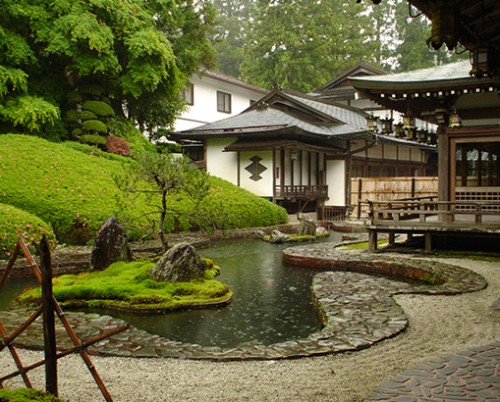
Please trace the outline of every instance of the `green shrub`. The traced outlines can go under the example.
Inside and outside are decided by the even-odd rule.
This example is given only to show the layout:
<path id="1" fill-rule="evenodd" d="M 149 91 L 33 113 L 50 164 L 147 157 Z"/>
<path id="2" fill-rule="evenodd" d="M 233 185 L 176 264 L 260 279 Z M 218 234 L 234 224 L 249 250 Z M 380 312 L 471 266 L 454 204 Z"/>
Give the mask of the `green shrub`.
<path id="1" fill-rule="evenodd" d="M 94 145 L 106 145 L 106 137 L 96 134 L 84 134 L 80 136 L 80 141 L 85 144 Z"/>
<path id="2" fill-rule="evenodd" d="M 76 110 L 72 109 L 73 110 L 69 110 L 66 114 L 66 120 L 70 122 L 75 122 L 79 120 L 80 118 L 80 112 Z"/>
<path id="3" fill-rule="evenodd" d="M 71 131 L 73 132 L 71 132 L 74 137 L 78 137 L 82 135 L 83 134 L 83 130 L 80 128 L 76 128 Z"/>
<path id="4" fill-rule="evenodd" d="M 101 151 L 95 147 L 75 142 L 54 143 L 32 136 L 6 134 L 0 136 L 0 202 L 14 206 L 38 217 L 51 226 L 59 242 L 70 242 L 74 244 L 82 244 L 93 239 L 97 231 L 109 216 L 118 216 L 120 222 L 126 227 L 129 238 L 133 240 L 151 233 L 152 224 L 157 218 L 154 208 L 146 203 L 145 197 L 137 197 L 132 203 L 124 204 L 118 203 L 122 193 L 111 177 L 123 171 L 123 165 L 136 163 L 133 159 Z M 166 232 L 191 230 L 199 228 L 209 228 L 230 229 L 272 225 L 287 222 L 287 215 L 284 209 L 225 181 L 214 177 L 210 177 L 211 189 L 203 204 L 203 208 L 195 211 L 192 203 L 183 198 L 182 194 L 176 194 L 168 199 L 169 212 L 176 210 L 185 214 L 176 219 L 173 215 L 167 215 Z M 0 235 L 6 231 L 0 219 Z"/>
<path id="5" fill-rule="evenodd" d="M 119 118 L 115 118 L 108 122 L 109 132 L 117 136 L 126 140 L 129 144 L 132 154 L 133 155 L 137 155 L 143 152 L 156 152 L 156 147 L 148 141 L 146 137 L 139 131 L 131 121 L 125 119 Z"/>
<path id="6" fill-rule="evenodd" d="M 82 120 L 95 120 L 97 119 L 97 115 L 96 114 L 92 112 L 87 110 L 83 110 L 80 114 L 79 118 Z"/>
<path id="7" fill-rule="evenodd" d="M 0 259 L 8 258 L 14 249 L 19 237 L 23 240 L 32 254 L 36 254 L 36 248 L 39 244 L 44 233 L 52 248 L 56 245 L 55 236 L 50 226 L 39 218 L 31 214 L 9 205 L 0 204 Z"/>
<path id="8" fill-rule="evenodd" d="M 83 130 L 105 134 L 107 133 L 108 129 L 104 123 L 98 120 L 85 120 L 82 124 L 82 126 Z"/>
<path id="9" fill-rule="evenodd" d="M 104 102 L 100 101 L 86 101 L 83 105 L 83 110 L 89 111 L 94 113 L 98 116 L 103 117 L 111 117 L 115 116 L 115 113 L 112 107 L 108 104 Z"/>

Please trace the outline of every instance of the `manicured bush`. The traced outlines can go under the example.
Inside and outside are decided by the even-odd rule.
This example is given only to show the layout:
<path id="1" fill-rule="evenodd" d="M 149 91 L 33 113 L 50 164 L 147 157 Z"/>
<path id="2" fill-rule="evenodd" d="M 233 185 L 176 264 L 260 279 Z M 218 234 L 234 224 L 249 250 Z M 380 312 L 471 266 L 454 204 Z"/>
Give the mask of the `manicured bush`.
<path id="1" fill-rule="evenodd" d="M 100 133 L 105 134 L 107 133 L 108 129 L 104 123 L 98 120 L 85 120 L 82 124 L 82 126 L 83 130 L 87 131 Z"/>
<path id="2" fill-rule="evenodd" d="M 80 141 L 85 144 L 94 145 L 106 145 L 106 137 L 96 134 L 82 134 L 80 137 Z"/>
<path id="3" fill-rule="evenodd" d="M 129 238 L 133 240 L 150 233 L 153 222 L 158 217 L 154 215 L 155 209 L 142 197 L 137 197 L 133 203 L 127 204 L 118 203 L 122 193 L 111 177 L 123 171 L 125 165 L 136 163 L 132 159 L 101 151 L 95 147 L 75 142 L 52 143 L 37 137 L 7 134 L 0 136 L 0 202 L 17 207 L 38 217 L 51 226 L 59 242 L 70 242 L 74 244 L 82 244 L 94 239 L 97 231 L 109 216 L 117 216 L 120 222 L 126 227 Z M 195 211 L 193 203 L 178 193 L 168 198 L 169 211 L 181 211 L 183 216 L 168 215 L 165 227 L 166 232 L 191 230 L 201 228 L 229 229 L 272 225 L 287 222 L 286 210 L 221 179 L 210 177 L 211 190 L 199 209 Z M 0 235 L 6 231 L 0 219 Z"/>
<path id="4" fill-rule="evenodd" d="M 0 204 L 0 259 L 4 259 L 8 258 L 14 249 L 19 237 L 23 240 L 32 254 L 37 254 L 37 249 L 43 235 L 45 235 L 51 247 L 55 247 L 56 243 L 55 236 L 50 226 L 39 218 L 29 213 L 9 205 L 4 204 Z"/>
<path id="5" fill-rule="evenodd" d="M 83 103 L 83 110 L 89 111 L 94 113 L 98 116 L 103 117 L 111 117 L 115 116 L 115 113 L 112 107 L 108 104 L 104 102 L 100 101 L 87 101 Z"/>
<path id="6" fill-rule="evenodd" d="M 82 120 L 95 120 L 97 119 L 97 115 L 96 114 L 92 112 L 87 110 L 82 110 L 84 111 L 80 112 L 79 118 Z"/>

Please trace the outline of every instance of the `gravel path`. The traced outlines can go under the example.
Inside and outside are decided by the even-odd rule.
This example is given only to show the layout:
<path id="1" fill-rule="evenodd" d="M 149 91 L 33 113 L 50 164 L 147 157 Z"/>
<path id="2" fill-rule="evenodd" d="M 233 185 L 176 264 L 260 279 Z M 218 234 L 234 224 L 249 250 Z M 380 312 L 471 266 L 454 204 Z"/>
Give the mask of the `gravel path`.
<path id="1" fill-rule="evenodd" d="M 451 296 L 403 295 L 395 297 L 409 318 L 410 326 L 406 333 L 362 351 L 295 360 L 230 362 L 224 363 L 163 359 L 91 358 L 114 400 L 121 401 L 312 401 L 350 402 L 360 401 L 381 383 L 390 379 L 402 371 L 423 362 L 500 340 L 500 312 L 493 312 L 490 307 L 500 296 L 500 263 L 480 262 L 463 259 L 443 260 L 470 269 L 484 276 L 490 285 L 480 292 Z M 103 399 L 81 359 L 75 355 L 59 360 L 59 393 L 63 399 L 71 401 L 98 401 Z M 9 352 L 0 352 L 0 374 L 8 373 L 14 370 Z M 44 389 L 44 369 L 38 369 L 29 375 L 36 388 Z M 22 361 L 26 364 L 41 357 L 41 353 L 20 351 Z M 15 380 L 4 385 L 12 388 L 23 386 L 21 382 Z"/>

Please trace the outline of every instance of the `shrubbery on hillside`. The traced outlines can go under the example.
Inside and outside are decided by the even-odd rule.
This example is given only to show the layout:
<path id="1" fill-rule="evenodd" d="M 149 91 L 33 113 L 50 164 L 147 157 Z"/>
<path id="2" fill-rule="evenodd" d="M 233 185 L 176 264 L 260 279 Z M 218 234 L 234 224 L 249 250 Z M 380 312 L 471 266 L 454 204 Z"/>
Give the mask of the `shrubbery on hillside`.
<path id="1" fill-rule="evenodd" d="M 146 212 L 155 210 L 139 197 L 134 204 L 121 209 L 117 201 L 122 193 L 111 177 L 123 170 L 123 164 L 136 163 L 133 159 L 103 152 L 94 147 L 76 143 L 52 143 L 34 136 L 5 134 L 0 136 L 0 202 L 10 205 L 37 216 L 51 226 L 59 242 L 78 244 L 93 239 L 98 229 L 109 216 L 117 216 L 125 223 L 131 240 L 150 233 L 152 225 L 151 216 L 144 216 Z M 173 195 L 169 200 L 170 209 L 187 214 L 178 218 L 169 214 L 165 227 L 166 232 L 191 230 L 201 228 L 229 229 L 272 225 L 286 222 L 287 216 L 285 210 L 223 180 L 211 177 L 211 189 L 199 211 L 193 211 L 193 205 L 180 194 Z M 196 212 L 206 218 L 198 222 L 187 216 Z M 3 218 L 0 222 L 0 233 L 4 233 Z M 131 222 L 135 229 L 131 230 Z"/>
<path id="2" fill-rule="evenodd" d="M 0 258 L 8 258 L 15 246 L 19 237 L 23 240 L 33 255 L 44 234 L 52 247 L 56 244 L 55 236 L 50 226 L 37 217 L 33 215 L 9 205 L 0 204 Z"/>

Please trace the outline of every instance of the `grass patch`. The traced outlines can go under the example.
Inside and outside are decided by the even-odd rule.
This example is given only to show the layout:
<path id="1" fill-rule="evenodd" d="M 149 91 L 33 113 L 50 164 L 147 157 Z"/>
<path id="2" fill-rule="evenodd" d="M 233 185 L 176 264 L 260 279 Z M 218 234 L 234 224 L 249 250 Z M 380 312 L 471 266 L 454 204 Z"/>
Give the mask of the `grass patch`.
<path id="1" fill-rule="evenodd" d="M 28 401 L 47 402 L 62 402 L 62 400 L 54 396 L 49 393 L 33 389 L 23 388 L 14 390 L 10 390 L 0 389 L 0 402 L 24 402 Z"/>
<path id="2" fill-rule="evenodd" d="M 60 305 L 67 308 L 105 308 L 130 311 L 167 311 L 181 309 L 199 305 L 223 302 L 231 298 L 232 294 L 228 286 L 213 279 L 219 268 L 215 266 L 209 266 L 203 279 L 176 283 L 156 281 L 149 277 L 149 272 L 156 263 L 148 261 L 138 261 L 129 263 L 119 262 L 113 264 L 103 271 L 83 273 L 76 275 L 64 275 L 53 279 L 53 292 Z M 41 288 L 35 288 L 20 295 L 18 299 L 22 305 L 38 305 L 41 301 Z"/>

